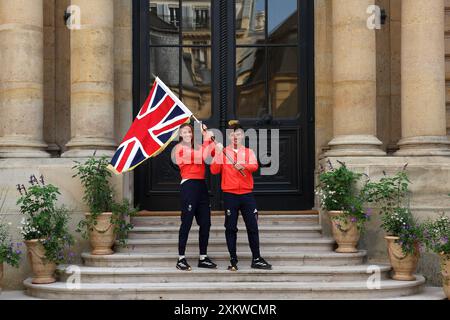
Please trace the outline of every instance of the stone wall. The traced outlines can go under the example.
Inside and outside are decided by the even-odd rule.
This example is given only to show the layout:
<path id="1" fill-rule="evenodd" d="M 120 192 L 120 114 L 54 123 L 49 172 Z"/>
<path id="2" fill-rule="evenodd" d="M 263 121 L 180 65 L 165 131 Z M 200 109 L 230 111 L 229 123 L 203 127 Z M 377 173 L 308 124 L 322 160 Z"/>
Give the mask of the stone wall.
<path id="1" fill-rule="evenodd" d="M 401 0 L 377 0 L 374 2 L 386 11 L 387 17 L 386 22 L 376 33 L 377 73 L 377 137 L 383 142 L 383 149 L 391 153 L 398 149 L 397 143 L 401 137 L 401 22 Z M 328 150 L 328 143 L 333 137 L 333 110 L 332 57 L 331 0 L 315 0 L 315 80 L 316 136 L 316 160 L 324 151 Z M 450 17 L 450 0 L 446 0 L 445 36 L 446 50 L 447 111 L 447 133 L 450 134 Z"/>
<path id="2" fill-rule="evenodd" d="M 53 184 L 59 188 L 61 192 L 59 203 L 68 207 L 71 213 L 70 227 L 77 240 L 74 250 L 79 261 L 81 252 L 89 250 L 89 246 L 86 240 L 81 239 L 80 235 L 75 232 L 76 226 L 87 210 L 86 206 L 82 202 L 82 190 L 79 180 L 72 178 L 74 161 L 84 161 L 86 158 L 60 158 L 59 154 L 64 153 L 67 149 L 66 145 L 72 137 L 71 124 L 71 48 L 71 32 L 66 26 L 63 18 L 65 10 L 70 4 L 72 0 L 43 0 L 42 6 L 43 14 L 43 103 L 44 107 L 43 128 L 43 136 L 48 146 L 47 151 L 55 158 L 0 158 L 0 190 L 7 190 L 7 198 L 0 219 L 4 218 L 13 224 L 11 229 L 14 241 L 22 241 L 18 228 L 21 218 L 16 202 L 19 196 L 15 184 L 22 183 L 26 185 L 31 174 L 38 176 L 43 174 L 47 183 Z M 114 4 L 114 67 L 114 109 L 114 137 L 118 144 L 131 124 L 132 118 L 132 10 L 131 0 L 112 0 Z M 5 289 L 17 289 L 22 287 L 22 281 L 31 274 L 25 253 L 18 270 L 5 265 L 5 274 L 3 285 Z M 119 201 L 123 197 L 133 200 L 132 179 L 132 174 L 127 174 L 113 178 L 114 187 Z M 23 1 L 18 1 L 17 6 L 24 6 Z"/>
<path id="3" fill-rule="evenodd" d="M 54 15 L 55 31 L 55 89 L 55 93 L 54 91 L 56 114 L 55 112 L 56 122 L 55 128 L 56 144 L 59 146 L 61 154 L 67 150 L 66 145 L 69 141 L 71 137 L 71 124 L 70 105 L 71 101 L 70 86 L 71 73 L 70 66 L 70 31 L 66 26 L 63 18 L 64 12 L 70 4 L 70 0 L 53 0 L 55 3 L 55 11 L 47 13 Z"/>
<path id="4" fill-rule="evenodd" d="M 73 55 L 71 33 L 64 24 L 63 15 L 71 0 L 42 0 L 43 18 L 43 80 L 43 138 L 48 146 L 46 150 L 54 154 L 67 152 L 67 143 L 73 138 L 71 110 L 72 100 L 72 73 L 71 56 Z M 385 9 L 388 15 L 386 24 L 376 31 L 376 136 L 382 143 L 380 149 L 390 152 L 398 149 L 397 143 L 402 136 L 401 123 L 401 0 L 376 0 L 372 1 Z M 414 212 L 420 219 L 436 215 L 442 211 L 450 212 L 450 204 L 446 195 L 450 190 L 449 157 L 385 157 L 352 157 L 338 158 L 367 173 L 377 180 L 383 170 L 394 172 L 408 162 L 414 191 L 412 207 Z M 334 97 L 333 76 L 333 56 L 332 0 L 315 0 L 315 37 L 316 149 L 316 160 L 327 161 L 324 151 L 330 150 L 328 144 L 333 138 Z M 56 184 L 62 191 L 61 201 L 72 209 L 72 229 L 86 210 L 81 203 L 82 192 L 78 181 L 71 178 L 71 168 L 74 158 L 70 158 L 0 159 L 0 188 L 5 187 L 9 190 L 7 204 L 3 212 L 16 226 L 20 219 L 15 203 L 17 196 L 15 185 L 27 181 L 30 174 L 45 174 L 47 182 Z M 114 138 L 118 144 L 132 120 L 132 23 L 131 0 L 110 0 L 114 2 L 113 40 L 113 70 Z M 386 259 L 384 241 L 375 218 L 360 245 L 369 250 L 369 256 L 373 261 Z M 446 0 L 446 30 L 445 37 L 447 61 L 446 67 L 447 93 L 447 133 L 450 132 L 450 93 L 448 89 L 450 78 L 450 0 Z M 28 264 L 24 260 L 19 271 L 6 268 L 5 285 L 7 289 L 20 287 L 22 279 L 29 275 Z M 426 255 L 422 260 L 420 270 L 435 284 L 439 284 L 436 275 L 437 261 L 435 256 Z M 132 198 L 133 194 L 132 174 L 128 174 L 114 181 L 120 196 Z M 105 0 L 77 1 L 88 6 L 93 2 L 107 4 Z M 29 51 L 28 61 L 39 58 L 40 54 Z M 80 241 L 77 246 L 78 253 L 87 246 L 86 241 Z M 26 7 L 23 0 L 16 1 L 20 13 Z M 10 36 L 5 30 L 0 30 L 0 37 Z M 0 24 L 8 17 L 0 12 Z M 324 226 L 327 227 L 327 217 L 322 215 Z M 29 135 L 40 134 L 38 128 Z M 0 137 L 4 132 L 4 128 L 0 126 Z M 19 237 L 16 229 L 14 236 L 17 241 Z M 9 5 L 11 0 L 0 0 Z M 40 30 L 34 26 L 29 30 Z M 347 119 L 352 122 L 360 119 Z M 337 157 L 329 157 L 334 161 Z"/>
<path id="5" fill-rule="evenodd" d="M 384 170 L 389 176 L 402 169 L 404 165 L 408 163 L 407 169 L 409 177 L 412 183 L 410 187 L 412 194 L 410 205 L 414 216 L 420 221 L 438 216 L 442 212 L 450 213 L 450 199 L 448 195 L 450 188 L 450 161 L 445 157 L 385 157 L 381 158 L 371 157 L 347 157 L 345 158 L 329 158 L 333 165 L 338 165 L 336 160 L 344 161 L 351 170 L 367 174 L 372 181 L 378 181 L 383 175 Z M 367 231 L 363 234 L 358 248 L 368 250 L 369 261 L 380 263 L 388 263 L 386 247 L 384 237 L 384 232 L 380 227 L 380 219 L 377 208 L 373 208 L 374 213 L 370 221 L 367 225 Z M 423 252 L 420 261 L 418 271 L 426 277 L 430 285 L 441 286 L 441 279 L 438 271 L 440 267 L 437 255 Z M 326 234 L 331 235 L 329 218 L 325 212 L 321 212 L 322 223 Z M 329 166 L 324 159 L 320 163 L 325 167 Z"/>
<path id="6" fill-rule="evenodd" d="M 328 167 L 327 160 L 331 161 L 333 165 L 338 166 L 336 159 L 345 162 L 349 168 L 355 171 L 367 174 L 372 181 L 378 181 L 383 175 L 383 171 L 391 175 L 402 169 L 404 165 L 408 162 L 407 171 L 411 182 L 410 189 L 412 193 L 410 204 L 413 214 L 420 222 L 430 218 L 434 218 L 444 212 L 450 214 L 450 199 L 448 195 L 450 188 L 450 160 L 446 157 L 346 157 L 334 158 L 330 157 L 320 162 L 324 167 Z M 369 261 L 375 263 L 388 263 L 386 247 L 384 237 L 384 232 L 380 227 L 380 218 L 377 214 L 377 208 L 374 207 L 372 219 L 367 225 L 367 229 L 359 244 L 359 248 L 368 250 Z M 420 261 L 418 271 L 426 277 L 429 285 L 441 286 L 441 282 L 439 260 L 436 254 L 423 252 Z M 328 216 L 325 212 L 321 212 L 321 220 L 326 234 L 331 236 L 330 222 Z"/>
<path id="7" fill-rule="evenodd" d="M 332 72 L 332 44 L 331 21 L 331 0 L 315 0 L 315 21 L 314 25 L 315 33 L 315 135 L 316 139 L 315 144 L 315 150 L 316 160 L 328 148 L 327 144 L 333 138 L 333 95 Z"/>
<path id="8" fill-rule="evenodd" d="M 450 0 L 445 0 L 445 43 L 446 65 L 446 92 L 447 112 L 447 134 L 450 135 Z"/>
<path id="9" fill-rule="evenodd" d="M 82 239 L 79 234 L 75 232 L 76 226 L 83 217 L 83 214 L 89 210 L 82 201 L 83 193 L 81 184 L 78 178 L 72 178 L 74 171 L 71 169 L 74 164 L 74 159 L 51 158 L 49 159 L 0 159 L 0 189 L 2 193 L 6 192 L 6 201 L 1 213 L 0 219 L 4 219 L 12 223 L 11 231 L 14 241 L 21 242 L 22 240 L 18 227 L 22 218 L 16 202 L 20 195 L 16 189 L 16 185 L 20 183 L 28 186 L 29 177 L 33 174 L 38 177 L 42 174 L 45 178 L 46 184 L 52 184 L 58 187 L 61 193 L 58 204 L 66 206 L 70 212 L 70 229 L 75 237 L 77 242 L 73 249 L 79 260 L 81 252 L 87 251 L 89 247 L 87 241 Z M 5 289 L 16 289 L 22 287 L 22 281 L 30 275 L 29 264 L 27 260 L 26 254 L 23 254 L 19 270 L 6 266 L 5 269 L 5 275 L 3 283 Z M 118 201 L 123 197 L 123 192 L 124 176 L 115 176 L 113 179 L 113 187 L 116 192 Z M 83 161 L 86 159 L 77 159 L 77 161 Z"/>
<path id="10" fill-rule="evenodd" d="M 376 114 L 376 137 L 382 142 L 381 149 L 387 152 L 388 156 L 370 157 L 349 155 L 355 150 L 340 151 L 342 156 L 337 157 L 329 154 L 330 148 L 328 144 L 333 137 L 334 130 L 333 125 L 334 110 L 333 64 L 331 63 L 333 55 L 332 0 L 315 0 L 315 57 L 316 77 L 315 81 L 316 99 L 316 160 L 324 164 L 328 160 L 342 160 L 355 170 L 367 173 L 375 181 L 381 177 L 383 170 L 390 174 L 400 170 L 405 163 L 409 163 L 408 172 L 413 183 L 411 187 L 413 193 L 411 205 L 413 213 L 420 220 L 436 216 L 444 211 L 450 214 L 450 200 L 447 195 L 450 191 L 450 160 L 448 156 L 392 156 L 399 148 L 397 144 L 402 137 L 402 78 L 401 74 L 402 38 L 401 28 L 402 14 L 402 0 L 377 0 L 372 2 L 385 9 L 388 17 L 385 24 L 376 33 Z M 383 232 L 379 227 L 380 221 L 376 214 L 368 226 L 367 233 L 363 236 L 360 247 L 368 250 L 370 261 L 388 263 Z M 437 255 L 424 253 L 421 260 L 418 271 L 426 276 L 432 285 L 440 285 L 439 266 Z M 450 127 L 450 116 L 448 83 L 450 79 L 450 43 L 448 34 L 450 29 L 450 1 L 446 0 L 446 26 L 445 39 L 446 43 L 447 117 L 447 135 Z M 320 213 L 325 233 L 330 235 L 329 220 L 325 213 Z M 348 117 L 348 126 L 353 126 L 352 122 L 362 120 Z M 354 18 L 349 11 L 349 21 Z M 320 207 L 317 201 L 315 207 Z M 353 48 L 348 46 L 349 52 Z"/>

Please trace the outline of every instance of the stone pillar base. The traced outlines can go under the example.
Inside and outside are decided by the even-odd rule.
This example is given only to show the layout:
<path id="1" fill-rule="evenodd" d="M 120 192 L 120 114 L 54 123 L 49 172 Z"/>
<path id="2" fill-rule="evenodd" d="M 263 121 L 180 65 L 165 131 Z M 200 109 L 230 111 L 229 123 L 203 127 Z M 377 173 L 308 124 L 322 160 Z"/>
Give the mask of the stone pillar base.
<path id="1" fill-rule="evenodd" d="M 66 158 L 86 158 L 91 156 L 95 153 L 96 156 L 105 156 L 112 157 L 114 154 L 117 147 L 117 143 L 113 139 L 103 138 L 75 138 L 65 145 L 69 149 L 60 156 Z"/>
<path id="2" fill-rule="evenodd" d="M 341 135 L 333 138 L 328 145 L 332 148 L 323 155 L 326 157 L 355 156 L 384 156 L 387 154 L 379 148 L 383 144 L 379 139 L 372 135 Z"/>
<path id="3" fill-rule="evenodd" d="M 46 149 L 46 150 L 50 155 L 54 157 L 58 156 L 61 150 L 61 149 L 58 145 L 54 143 L 50 143 Z"/>
<path id="4" fill-rule="evenodd" d="M 44 150 L 48 147 L 45 143 L 38 141 L 32 140 L 28 140 L 22 136 L 9 137 L 5 136 L 0 138 L 0 158 L 47 158 L 51 155 Z"/>
<path id="5" fill-rule="evenodd" d="M 397 156 L 450 156 L 450 139 L 446 136 L 418 136 L 416 137 L 402 138 L 398 144 L 400 148 L 395 154 Z"/>

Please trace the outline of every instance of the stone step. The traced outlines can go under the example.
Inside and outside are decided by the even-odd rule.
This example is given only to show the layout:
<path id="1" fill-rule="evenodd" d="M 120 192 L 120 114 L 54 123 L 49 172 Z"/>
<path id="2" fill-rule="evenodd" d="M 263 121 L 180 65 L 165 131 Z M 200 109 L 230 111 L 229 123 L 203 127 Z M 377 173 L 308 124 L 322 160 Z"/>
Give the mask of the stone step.
<path id="1" fill-rule="evenodd" d="M 266 225 L 287 226 L 316 225 L 320 223 L 318 214 L 303 214 L 301 215 L 259 215 L 258 222 L 260 226 Z M 131 220 L 132 224 L 137 227 L 150 226 L 178 226 L 180 223 L 180 213 L 176 215 L 164 216 L 140 216 L 132 217 Z M 211 222 L 212 226 L 224 226 L 224 215 L 213 215 L 211 218 Z M 241 215 L 239 215 L 238 222 L 238 226 L 241 228 L 245 228 L 245 226 Z"/>
<path id="2" fill-rule="evenodd" d="M 431 287 L 425 286 L 419 293 L 407 296 L 390 297 L 384 298 L 379 298 L 379 300 L 421 300 L 419 301 L 428 300 L 447 300 L 447 298 L 442 288 L 443 287 Z M 25 290 L 17 290 L 15 291 L 3 291 L 0 295 L 0 300 L 44 300 L 37 298 L 27 295 Z"/>
<path id="3" fill-rule="evenodd" d="M 226 264 L 219 264 L 217 269 L 206 269 L 198 268 L 196 264 L 192 264 L 192 271 L 188 272 L 177 270 L 174 265 L 170 268 L 133 267 L 129 268 L 74 267 L 59 266 L 58 270 L 60 274 L 60 281 L 65 282 L 69 279 L 76 277 L 83 283 L 147 283 L 145 282 L 160 283 L 209 282 L 213 283 L 218 282 L 311 282 L 366 281 L 376 273 L 380 280 L 385 280 L 389 278 L 389 272 L 392 267 L 383 265 L 373 266 L 366 265 L 333 267 L 327 266 L 306 266 L 290 267 L 273 265 L 273 270 L 259 270 L 250 268 L 247 264 L 242 264 L 237 272 L 228 272 Z"/>
<path id="4" fill-rule="evenodd" d="M 224 282 L 206 283 L 196 282 L 170 283 L 95 283 L 88 284 L 81 283 L 78 288 L 70 287 L 64 281 L 45 285 L 36 285 L 31 283 L 31 277 L 25 280 L 24 285 L 29 296 L 48 299 L 65 299 L 69 300 L 82 299 L 121 300 L 128 299 L 170 299 L 187 300 L 192 299 L 199 300 L 203 299 L 214 300 L 240 299 L 253 300 L 326 299 L 374 299 L 407 296 L 422 293 L 425 277 L 418 275 L 416 281 L 405 281 L 385 280 L 381 281 L 379 290 L 368 288 L 366 281 L 339 282 Z"/>
<path id="5" fill-rule="evenodd" d="M 317 225 L 305 226 L 278 226 L 260 226 L 259 228 L 260 238 L 269 238 L 274 237 L 278 238 L 282 237 L 294 239 L 297 238 L 318 238 L 322 236 L 321 232 L 322 230 L 321 226 Z M 128 237 L 131 239 L 178 239 L 179 225 L 175 226 L 158 226 L 136 227 L 128 233 Z M 210 240 L 217 238 L 224 239 L 225 229 L 223 226 L 212 226 L 210 230 Z M 198 236 L 199 226 L 192 226 L 190 233 L 190 236 Z M 245 225 L 238 234 L 238 237 L 247 238 L 245 230 Z"/>
<path id="6" fill-rule="evenodd" d="M 315 265 L 322 266 L 336 266 L 359 265 L 364 263 L 366 258 L 366 251 L 363 250 L 356 253 L 315 252 L 284 252 L 266 251 L 262 254 L 266 260 L 272 264 L 280 266 L 311 266 Z M 171 253 L 116 253 L 112 255 L 92 255 L 89 253 L 82 253 L 81 257 L 86 266 L 97 267 L 172 267 L 176 264 L 177 254 Z M 229 255 L 227 251 L 219 252 L 210 251 L 209 256 L 218 264 L 227 265 L 229 262 Z M 239 261 L 239 265 L 250 265 L 251 253 L 240 253 L 238 257 Z M 187 259 L 193 265 L 198 260 L 198 255 L 191 255 L 187 254 Z"/>
<path id="7" fill-rule="evenodd" d="M 425 286 L 423 290 L 417 294 L 406 296 L 390 297 L 382 300 L 422 300 L 420 301 L 429 300 L 448 300 L 442 287 L 426 286 Z"/>
<path id="8" fill-rule="evenodd" d="M 277 239 L 263 238 L 259 240 L 262 254 L 266 251 L 293 252 L 298 251 L 311 251 L 315 252 L 320 251 L 324 251 L 328 252 L 333 250 L 335 246 L 335 242 L 333 239 L 325 238 L 283 239 L 285 238 Z M 116 245 L 116 252 L 141 252 L 162 253 L 166 252 L 171 253 L 178 253 L 178 239 L 129 239 L 127 246 L 123 247 Z M 209 241 L 208 250 L 213 251 L 227 251 L 225 238 L 220 240 L 214 239 Z M 198 239 L 193 237 L 188 240 L 186 249 L 187 253 L 198 252 L 199 248 Z M 250 251 L 247 239 L 240 238 L 237 242 L 237 253 Z"/>

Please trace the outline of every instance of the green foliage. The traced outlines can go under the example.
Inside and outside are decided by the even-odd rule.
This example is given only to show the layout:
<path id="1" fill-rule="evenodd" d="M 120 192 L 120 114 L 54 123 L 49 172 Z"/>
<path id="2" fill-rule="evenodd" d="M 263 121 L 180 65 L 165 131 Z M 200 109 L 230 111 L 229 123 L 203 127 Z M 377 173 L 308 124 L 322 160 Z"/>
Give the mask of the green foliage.
<path id="1" fill-rule="evenodd" d="M 402 170 L 391 176 L 384 175 L 378 182 L 370 182 L 366 184 L 364 192 L 366 193 L 367 201 L 379 205 L 382 223 L 382 227 L 388 235 L 396 236 L 400 238 L 398 242 L 402 247 L 403 253 L 414 253 L 417 243 L 421 242 L 423 238 L 423 228 L 414 218 L 410 210 L 408 201 L 410 180 L 409 179 L 406 170 L 407 165 L 405 165 Z"/>
<path id="2" fill-rule="evenodd" d="M 14 267 L 18 267 L 20 262 L 20 258 L 21 252 L 20 248 L 23 244 L 21 243 L 14 244 L 10 236 L 8 227 L 13 224 L 9 221 L 8 226 L 1 218 L 0 220 L 0 264 L 5 263 L 9 265 Z M 0 218 L 3 211 L 3 208 L 6 201 L 7 190 L 8 189 L 4 188 L 0 190 Z"/>
<path id="3" fill-rule="evenodd" d="M 364 210 L 365 196 L 363 190 L 358 190 L 357 186 L 364 174 L 354 172 L 348 169 L 344 162 L 337 161 L 341 165 L 335 169 L 329 161 L 329 171 L 322 169 L 319 178 L 319 185 L 318 185 L 315 193 L 319 195 L 322 208 L 328 211 L 343 211 L 345 215 L 333 219 L 339 219 L 343 223 L 349 218 L 352 222 L 356 222 L 359 230 L 363 231 L 365 222 L 370 219 L 370 210 Z"/>
<path id="4" fill-rule="evenodd" d="M 442 214 L 434 221 L 428 219 L 424 224 L 424 241 L 427 249 L 438 254 L 446 255 L 448 260 L 450 257 L 450 241 L 449 243 L 450 235 L 450 218 Z"/>
<path id="5" fill-rule="evenodd" d="M 387 176 L 386 174 L 377 182 L 369 182 L 366 184 L 364 192 L 366 193 L 368 202 L 376 203 L 380 208 L 380 214 L 390 214 L 394 212 L 396 208 L 409 206 L 407 202 L 409 193 L 409 184 L 411 183 L 407 175 L 406 165 L 403 170 L 398 172 L 393 176 Z"/>
<path id="6" fill-rule="evenodd" d="M 92 215 L 97 215 L 103 212 L 111 212 L 113 200 L 113 189 L 110 184 L 109 179 L 111 177 L 111 173 L 107 168 L 109 162 L 105 156 L 96 159 L 95 156 L 91 156 L 85 163 L 81 163 L 75 160 L 76 165 L 72 168 L 78 172 L 72 177 L 79 177 L 84 189 L 84 193 L 83 200 L 89 208 Z"/>
<path id="7" fill-rule="evenodd" d="M 121 203 L 113 203 L 112 216 L 111 221 L 114 226 L 114 230 L 120 245 L 125 246 L 127 237 L 129 231 L 133 229 L 133 225 L 127 221 L 129 217 L 133 217 L 138 213 L 138 209 L 132 207 L 128 200 L 124 199 Z"/>
<path id="8" fill-rule="evenodd" d="M 54 262 L 58 264 L 71 259 L 67 259 L 73 254 L 68 250 L 74 242 L 73 238 L 69 231 L 68 226 L 69 217 L 68 210 L 64 207 L 56 207 L 57 198 L 60 193 L 58 188 L 50 184 L 46 185 L 42 182 L 42 185 L 32 181 L 32 186 L 27 189 L 23 188 L 23 192 L 19 189 L 22 195 L 17 202 L 20 207 L 20 211 L 24 216 L 21 223 L 21 232 L 24 240 L 30 240 L 37 239 L 42 243 L 45 249 L 45 258 L 50 262 Z"/>
<path id="9" fill-rule="evenodd" d="M 0 264 L 4 262 L 9 265 L 17 268 L 19 266 L 20 260 L 21 251 L 19 247 L 23 244 L 19 243 L 17 244 L 17 248 L 15 248 L 15 245 L 10 237 L 7 226 L 0 223 Z"/>
<path id="10" fill-rule="evenodd" d="M 422 225 L 417 222 L 414 218 L 411 212 L 408 208 L 397 207 L 392 210 L 389 214 L 385 214 L 381 215 L 382 227 L 388 235 L 395 236 L 399 237 L 398 243 L 402 246 L 402 249 L 405 254 L 413 254 L 417 248 L 417 244 L 421 243 L 423 240 L 423 229 Z"/>
<path id="11" fill-rule="evenodd" d="M 136 215 L 138 210 L 132 207 L 129 201 L 125 200 L 120 203 L 114 202 L 114 192 L 110 183 L 111 173 L 108 169 L 109 162 L 106 157 L 95 158 L 95 154 L 89 157 L 85 163 L 75 162 L 78 164 L 73 167 L 77 172 L 73 177 L 79 177 L 84 188 L 84 193 L 83 200 L 90 209 L 91 214 L 79 222 L 76 232 L 80 232 L 83 238 L 88 239 L 91 232 L 97 224 L 97 219 L 100 214 L 104 212 L 112 212 L 111 222 L 113 225 L 117 239 L 121 245 L 125 245 L 128 232 L 133 228 L 132 224 L 128 223 L 126 218 Z"/>

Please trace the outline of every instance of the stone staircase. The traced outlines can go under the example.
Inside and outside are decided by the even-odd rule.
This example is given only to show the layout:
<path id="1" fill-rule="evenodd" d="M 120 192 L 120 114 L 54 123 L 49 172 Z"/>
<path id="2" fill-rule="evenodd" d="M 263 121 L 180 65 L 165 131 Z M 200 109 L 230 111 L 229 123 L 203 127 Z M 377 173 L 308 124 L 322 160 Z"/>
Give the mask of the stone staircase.
<path id="1" fill-rule="evenodd" d="M 134 229 L 129 235 L 128 247 L 117 247 L 115 254 L 108 256 L 95 256 L 88 253 L 82 253 L 83 266 L 79 266 L 80 285 L 76 288 L 66 282 L 74 277 L 73 273 L 64 266 L 59 266 L 59 282 L 46 285 L 34 285 L 29 278 L 24 283 L 28 295 L 40 298 L 53 299 L 270 299 L 384 299 L 411 296 L 419 294 L 423 291 L 425 279 L 418 274 L 416 281 L 407 282 L 397 281 L 389 279 L 390 267 L 385 265 L 379 265 L 377 271 L 381 280 L 379 289 L 369 289 L 367 281 L 373 274 L 374 266 L 366 265 L 366 252 L 362 250 L 352 254 L 338 254 L 333 251 L 335 245 L 333 240 L 322 236 L 318 213 L 314 212 L 261 212 L 259 219 L 261 246 L 262 255 L 273 265 L 273 270 L 257 270 L 249 268 L 251 256 L 244 224 L 240 216 L 238 243 L 239 271 L 231 272 L 226 270 L 229 260 L 224 237 L 223 216 L 220 212 L 212 217 L 212 226 L 208 250 L 209 256 L 219 265 L 217 270 L 200 269 L 196 267 L 198 256 L 198 227 L 193 227 L 191 231 L 187 249 L 187 258 L 194 269 L 190 272 L 183 272 L 176 269 L 178 229 L 180 219 L 176 212 L 163 214 L 153 213 L 133 218 Z"/>

